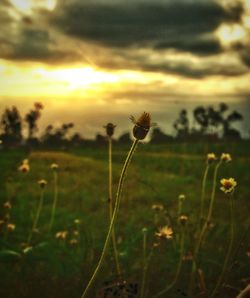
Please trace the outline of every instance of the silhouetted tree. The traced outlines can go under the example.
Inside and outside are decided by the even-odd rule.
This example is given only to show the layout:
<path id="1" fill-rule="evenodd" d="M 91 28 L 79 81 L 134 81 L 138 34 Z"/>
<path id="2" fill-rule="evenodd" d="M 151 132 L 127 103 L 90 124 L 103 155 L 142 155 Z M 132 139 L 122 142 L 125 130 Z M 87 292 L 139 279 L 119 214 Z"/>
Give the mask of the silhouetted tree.
<path id="1" fill-rule="evenodd" d="M 151 142 L 154 143 L 163 143 L 168 142 L 173 140 L 173 137 L 166 134 L 162 132 L 162 130 L 158 127 L 156 128 L 154 128 L 152 132 L 151 138 Z"/>
<path id="2" fill-rule="evenodd" d="M 118 138 L 118 142 L 121 143 L 128 144 L 126 143 L 131 143 L 131 139 L 130 132 L 129 134 L 128 132 L 123 134 Z"/>
<path id="3" fill-rule="evenodd" d="M 30 140 L 34 138 L 34 135 L 35 133 L 38 129 L 37 122 L 38 120 L 41 116 L 41 110 L 43 109 L 43 105 L 42 104 L 37 102 L 37 103 L 34 104 L 34 108 L 29 111 L 26 115 L 25 118 L 26 123 L 27 121 L 28 129 L 28 140 Z"/>
<path id="4" fill-rule="evenodd" d="M 175 136 L 179 139 L 186 139 L 188 137 L 189 131 L 189 120 L 187 114 L 187 112 L 184 108 L 182 111 L 181 109 L 179 116 L 176 121 L 175 121 L 173 125 L 176 131 L 177 131 L 177 136 Z"/>
<path id="5" fill-rule="evenodd" d="M 13 106 L 12 108 L 6 108 L 3 113 L 2 115 L 1 122 L 1 128 L 2 132 L 1 139 L 3 140 L 4 144 L 11 145 L 17 145 L 21 143 L 22 139 L 22 119 L 17 107 Z"/>
<path id="6" fill-rule="evenodd" d="M 69 144 L 69 139 L 67 139 L 69 136 L 69 132 L 74 126 L 75 125 L 71 122 L 69 123 L 65 123 L 61 125 L 62 126 L 58 128 L 54 128 L 53 125 L 48 125 L 46 128 L 44 133 L 42 137 L 42 142 L 46 145 L 54 147 L 66 145 L 68 142 Z"/>

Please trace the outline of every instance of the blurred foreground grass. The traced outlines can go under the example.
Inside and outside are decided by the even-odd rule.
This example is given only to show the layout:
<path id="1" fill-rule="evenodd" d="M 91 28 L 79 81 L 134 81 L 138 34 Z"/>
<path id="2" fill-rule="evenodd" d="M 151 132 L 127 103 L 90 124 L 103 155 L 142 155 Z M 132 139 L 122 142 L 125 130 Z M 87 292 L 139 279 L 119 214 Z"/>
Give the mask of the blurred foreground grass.
<path id="1" fill-rule="evenodd" d="M 18 150 L 0 151 L 0 186 L 1 219 L 9 213 L 11 223 L 15 224 L 16 228 L 13 232 L 1 233 L 0 270 L 1 278 L 0 297 L 79 297 L 90 276 L 93 271 L 104 242 L 108 226 L 108 167 L 106 147 L 102 146 L 98 148 L 72 149 L 67 152 L 44 151 L 28 152 Z M 231 163 L 223 164 L 219 171 L 216 192 L 216 201 L 211 228 L 202 253 L 202 268 L 208 290 L 212 289 L 219 275 L 228 241 L 229 223 L 229 205 L 227 197 L 219 190 L 219 182 L 222 177 L 234 177 L 238 183 L 235 195 L 236 238 L 234 243 L 235 263 L 228 274 L 227 283 L 228 287 L 223 289 L 223 297 L 235 297 L 238 290 L 246 285 L 250 278 L 249 265 L 249 234 L 239 248 L 240 240 L 245 234 L 250 222 L 249 218 L 250 202 L 249 198 L 250 166 L 249 142 L 229 144 L 174 144 L 163 146 L 155 146 L 148 144 L 140 144 L 134 157 L 125 182 L 122 202 L 116 227 L 120 262 L 124 273 L 124 279 L 140 285 L 142 272 L 142 228 L 147 227 L 149 231 L 148 251 L 156 240 L 154 234 L 159 227 L 167 224 L 166 212 L 160 213 L 157 220 L 151 206 L 155 204 L 163 204 L 172 221 L 174 231 L 178 230 L 177 223 L 178 194 L 185 194 L 187 198 L 183 207 L 183 212 L 190 217 L 185 245 L 185 251 L 187 257 L 193 245 L 194 219 L 199 209 L 202 176 L 205 168 L 206 153 L 214 152 L 219 155 L 223 152 L 231 153 L 233 159 Z M 163 242 L 155 249 L 149 265 L 146 287 L 149 298 L 162 289 L 173 280 L 178 260 L 177 237 L 173 241 Z M 26 254 L 22 253 L 21 244 L 27 240 L 38 201 L 40 189 L 36 182 L 41 179 L 45 179 L 49 182 L 45 192 L 45 202 L 38 225 L 39 230 L 33 238 L 32 243 L 33 248 Z M 112 250 L 110 252 L 100 273 L 90 296 L 94 298 L 98 290 L 103 287 L 106 281 L 115 280 L 116 276 Z M 48 233 L 48 229 L 53 198 L 53 173 L 49 166 L 53 163 L 59 164 L 59 192 L 58 205 L 52 233 Z M 191 261 L 186 257 L 177 285 L 164 297 L 181 297 L 187 292 Z M 114 145 L 114 194 L 117 185 L 122 165 L 129 147 Z M 17 173 L 17 167 L 24 158 L 29 158 L 31 170 L 28 174 Z M 210 196 L 212 182 L 212 166 L 207 187 L 206 204 Z M 55 234 L 59 231 L 68 231 L 68 237 L 64 240 L 56 239 Z M 70 240 L 74 239 L 74 231 L 79 231 L 78 245 L 71 245 Z M 11 201 L 12 209 L 8 211 L 2 207 L 5 201 Z M 74 223 L 74 219 L 80 219 L 79 226 Z"/>

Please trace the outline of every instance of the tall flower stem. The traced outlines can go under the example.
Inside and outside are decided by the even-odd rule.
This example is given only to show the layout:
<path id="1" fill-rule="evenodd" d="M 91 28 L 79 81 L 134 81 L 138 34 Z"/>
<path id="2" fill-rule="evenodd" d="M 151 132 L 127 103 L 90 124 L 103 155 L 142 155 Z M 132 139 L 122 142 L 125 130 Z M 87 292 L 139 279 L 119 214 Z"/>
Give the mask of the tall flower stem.
<path id="1" fill-rule="evenodd" d="M 109 241 L 111 236 L 115 221 L 117 217 L 121 196 L 124 180 L 128 168 L 132 157 L 138 144 L 139 140 L 137 138 L 133 143 L 125 161 L 120 177 L 116 197 L 115 204 L 112 217 L 108 231 L 104 245 L 101 255 L 95 270 L 86 287 L 81 297 L 82 298 L 87 297 L 87 295 L 100 269 L 105 256 L 107 252 Z"/>
<path id="2" fill-rule="evenodd" d="M 189 290 L 189 297 L 192 297 L 193 291 L 194 275 L 196 270 L 196 266 L 197 258 L 203 239 L 208 227 L 209 223 L 211 219 L 214 203 L 215 197 L 216 185 L 218 173 L 218 170 L 221 164 L 221 161 L 219 161 L 215 167 L 213 178 L 213 183 L 209 208 L 206 219 L 199 234 L 199 236 L 195 247 L 193 256 L 191 273 L 190 277 Z"/>
<path id="3" fill-rule="evenodd" d="M 58 196 L 58 174 L 56 170 L 53 171 L 54 175 L 54 196 L 52 208 L 51 217 L 49 227 L 49 232 L 51 231 L 54 221 L 55 213 L 57 204 Z"/>
<path id="4" fill-rule="evenodd" d="M 180 255 L 179 260 L 176 271 L 175 276 L 172 282 L 164 289 L 152 297 L 155 298 L 159 297 L 163 295 L 173 288 L 173 287 L 176 283 L 178 279 L 179 275 L 181 271 L 183 255 L 184 251 L 184 245 L 185 235 L 185 231 L 184 227 L 180 227 L 182 228 L 181 233 L 180 250 Z"/>
<path id="5" fill-rule="evenodd" d="M 222 270 L 215 287 L 210 297 L 211 298 L 215 296 L 220 287 L 226 272 L 226 270 L 228 266 L 229 261 L 232 250 L 234 238 L 234 226 L 233 205 L 233 197 L 231 197 L 230 200 L 230 216 L 231 220 L 230 225 L 230 240 L 226 256 L 224 262 Z"/>
<path id="6" fill-rule="evenodd" d="M 112 220 L 113 210 L 113 191 L 112 187 L 113 183 L 112 160 L 112 137 L 110 137 L 108 138 L 109 144 L 109 148 L 108 152 L 109 160 L 109 210 L 110 224 Z M 121 275 L 121 271 L 119 262 L 117 246 L 115 230 L 115 227 L 113 227 L 112 234 L 112 242 L 114 254 L 115 261 L 117 273 L 119 275 Z"/>
<path id="7" fill-rule="evenodd" d="M 44 190 L 42 187 L 41 191 L 39 203 L 36 214 L 34 220 L 33 225 L 27 240 L 27 243 L 30 244 L 33 234 L 33 233 L 37 227 L 38 222 L 40 215 L 43 204 L 44 196 Z"/>
<path id="8" fill-rule="evenodd" d="M 200 211 L 199 224 L 199 228 L 201 227 L 204 215 L 204 206 L 205 194 L 205 190 L 207 178 L 209 168 L 209 164 L 207 164 L 205 169 L 202 181 L 201 199 L 200 204 Z"/>
<path id="9" fill-rule="evenodd" d="M 145 290 L 146 277 L 147 271 L 147 239 L 147 230 L 145 227 L 143 230 L 143 262 L 142 279 L 142 283 L 140 297 L 142 298 L 146 297 L 144 296 Z"/>

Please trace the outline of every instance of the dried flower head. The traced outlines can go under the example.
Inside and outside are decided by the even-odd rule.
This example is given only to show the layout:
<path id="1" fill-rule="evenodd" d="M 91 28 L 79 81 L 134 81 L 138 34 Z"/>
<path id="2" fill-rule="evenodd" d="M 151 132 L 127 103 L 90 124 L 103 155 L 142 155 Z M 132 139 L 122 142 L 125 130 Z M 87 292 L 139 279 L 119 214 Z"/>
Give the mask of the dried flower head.
<path id="1" fill-rule="evenodd" d="M 3 207 L 7 209 L 11 209 L 12 207 L 11 203 L 8 201 L 6 201 L 3 205 Z"/>
<path id="2" fill-rule="evenodd" d="M 58 164 L 54 163 L 52 163 L 50 167 L 51 169 L 55 171 L 59 168 Z"/>
<path id="3" fill-rule="evenodd" d="M 208 153 L 207 156 L 207 162 L 210 163 L 211 163 L 217 160 L 217 158 L 215 154 L 213 153 Z"/>
<path id="4" fill-rule="evenodd" d="M 105 126 L 103 126 L 106 130 L 106 132 L 107 136 L 112 137 L 114 133 L 114 131 L 115 127 L 117 126 L 111 123 L 109 123 Z"/>
<path id="5" fill-rule="evenodd" d="M 62 240 L 66 239 L 66 238 L 68 234 L 68 232 L 66 231 L 60 231 L 56 233 L 55 238 L 58 239 L 64 239 Z"/>
<path id="6" fill-rule="evenodd" d="M 234 178 L 230 178 L 228 179 L 223 178 L 220 182 L 221 182 L 222 186 L 220 189 L 225 193 L 231 193 L 235 188 L 237 184 L 237 183 Z"/>
<path id="7" fill-rule="evenodd" d="M 42 179 L 38 181 L 38 185 L 39 184 L 41 188 L 45 188 L 46 184 L 47 186 L 47 181 L 43 179 Z"/>
<path id="8" fill-rule="evenodd" d="M 153 204 L 151 208 L 155 211 L 158 212 L 163 211 L 164 210 L 164 206 L 161 204 Z"/>
<path id="9" fill-rule="evenodd" d="M 178 198 L 180 201 L 184 201 L 186 198 L 187 197 L 183 194 L 180 194 L 178 197 Z"/>
<path id="10" fill-rule="evenodd" d="M 131 120 L 135 125 L 133 129 L 133 136 L 138 140 L 143 140 L 147 135 L 151 126 L 151 118 L 149 113 L 144 112 L 136 121 L 132 115 L 130 118 Z"/>
<path id="11" fill-rule="evenodd" d="M 21 173 L 26 173 L 30 171 L 30 167 L 28 163 L 23 163 L 23 164 L 19 166 L 18 171 L 23 172 Z"/>
<path id="12" fill-rule="evenodd" d="M 15 224 L 9 223 L 7 225 L 7 230 L 11 232 L 15 230 L 16 227 Z"/>
<path id="13" fill-rule="evenodd" d="M 70 240 L 69 243 L 69 244 L 73 246 L 78 244 L 78 240 L 74 238 Z"/>
<path id="14" fill-rule="evenodd" d="M 232 161 L 231 155 L 227 153 L 222 153 L 220 159 L 222 159 L 220 160 L 224 162 L 228 162 Z"/>
<path id="15" fill-rule="evenodd" d="M 179 218 L 179 220 L 180 224 L 184 226 L 184 224 L 185 226 L 188 220 L 188 217 L 185 215 L 181 215 Z"/>
<path id="16" fill-rule="evenodd" d="M 168 226 L 164 226 L 164 227 L 158 229 L 158 232 L 155 233 L 155 235 L 161 238 L 170 239 L 174 238 L 173 237 L 173 232 L 172 228 Z"/>

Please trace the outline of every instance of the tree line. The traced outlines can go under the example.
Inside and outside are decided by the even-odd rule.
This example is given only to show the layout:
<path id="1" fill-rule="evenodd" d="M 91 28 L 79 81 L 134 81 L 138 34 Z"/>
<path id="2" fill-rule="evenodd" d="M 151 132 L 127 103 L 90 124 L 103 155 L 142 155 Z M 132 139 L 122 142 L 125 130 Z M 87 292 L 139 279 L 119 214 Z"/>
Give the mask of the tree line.
<path id="1" fill-rule="evenodd" d="M 38 123 L 44 108 L 43 104 L 36 102 L 23 118 L 16 106 L 9 107 L 4 110 L 1 117 L 0 128 L 0 138 L 2 143 L 6 146 L 12 147 L 23 145 L 37 146 L 41 145 L 53 147 L 72 145 L 76 146 L 92 142 L 100 144 L 106 142 L 106 138 L 104 134 L 97 134 L 95 140 L 91 141 L 83 138 L 79 132 L 71 133 L 74 126 L 74 122 L 64 123 L 59 127 L 49 124 L 38 138 Z M 243 120 L 243 116 L 238 111 L 231 111 L 226 103 L 220 103 L 218 107 L 210 106 L 209 107 L 199 106 L 193 109 L 191 118 L 186 109 L 182 109 L 173 124 L 173 128 L 175 133 L 171 135 L 164 133 L 160 127 L 156 127 L 152 129 L 151 142 L 156 143 L 160 143 L 172 141 L 191 141 L 229 139 L 235 139 L 239 140 L 241 137 L 240 132 L 232 124 Z M 121 143 L 126 143 L 131 141 L 130 133 L 124 133 L 116 140 Z M 22 134 L 26 129 L 26 137 Z"/>

